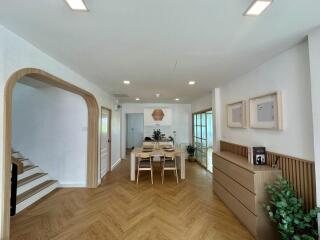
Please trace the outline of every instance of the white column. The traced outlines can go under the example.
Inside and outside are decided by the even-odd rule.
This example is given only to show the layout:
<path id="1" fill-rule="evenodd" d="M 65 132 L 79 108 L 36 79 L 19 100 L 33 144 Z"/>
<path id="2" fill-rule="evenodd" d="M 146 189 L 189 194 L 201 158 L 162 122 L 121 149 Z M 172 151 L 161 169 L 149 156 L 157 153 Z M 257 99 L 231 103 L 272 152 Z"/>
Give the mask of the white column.
<path id="1" fill-rule="evenodd" d="M 316 183 L 316 190 L 317 206 L 320 206 L 320 28 L 308 35 L 309 50 L 310 70 L 311 87 L 312 103 L 313 126 L 314 146 L 314 152 Z M 320 230 L 320 218 L 318 218 L 318 227 Z"/>
<path id="2" fill-rule="evenodd" d="M 220 149 L 221 131 L 221 107 L 220 92 L 220 88 L 214 88 L 212 91 L 212 102 L 213 122 L 213 149 L 214 151 L 218 151 Z"/>

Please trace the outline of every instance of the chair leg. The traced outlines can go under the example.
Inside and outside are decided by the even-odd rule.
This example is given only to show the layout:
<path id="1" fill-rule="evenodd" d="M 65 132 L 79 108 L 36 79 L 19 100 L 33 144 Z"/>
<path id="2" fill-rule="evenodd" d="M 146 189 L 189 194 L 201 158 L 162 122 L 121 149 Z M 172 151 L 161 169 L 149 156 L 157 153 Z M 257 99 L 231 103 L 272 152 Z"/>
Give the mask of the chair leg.
<path id="1" fill-rule="evenodd" d="M 137 184 L 138 184 L 139 179 L 139 175 L 140 171 L 139 170 L 140 166 L 140 162 L 139 161 L 138 166 L 137 179 L 136 185 Z"/>
<path id="2" fill-rule="evenodd" d="M 162 172 L 162 185 L 164 182 L 164 167 L 163 165 Z"/>
<path id="3" fill-rule="evenodd" d="M 176 167 L 175 172 L 177 183 L 178 185 L 178 176 L 177 169 Z"/>
<path id="4" fill-rule="evenodd" d="M 151 182 L 153 185 L 153 166 L 151 166 Z"/>

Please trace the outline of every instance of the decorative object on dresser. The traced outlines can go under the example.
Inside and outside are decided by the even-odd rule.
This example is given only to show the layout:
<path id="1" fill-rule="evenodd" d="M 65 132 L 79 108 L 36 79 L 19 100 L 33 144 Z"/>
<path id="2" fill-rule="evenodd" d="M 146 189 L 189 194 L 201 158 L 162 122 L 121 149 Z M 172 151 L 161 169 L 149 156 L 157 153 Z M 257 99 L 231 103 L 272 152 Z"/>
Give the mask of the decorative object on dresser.
<path id="1" fill-rule="evenodd" d="M 270 196 L 270 200 L 264 206 L 271 220 L 277 224 L 278 231 L 281 235 L 282 239 L 289 239 L 314 240 L 318 239 L 317 215 L 320 211 L 320 208 L 317 208 L 306 211 L 303 208 L 303 200 L 300 198 L 298 198 L 293 188 L 286 179 L 280 177 L 272 184 L 268 185 L 267 190 Z"/>
<path id="2" fill-rule="evenodd" d="M 251 150 L 251 160 L 254 165 L 266 165 L 267 163 L 266 152 L 266 148 L 264 147 L 252 147 Z"/>
<path id="3" fill-rule="evenodd" d="M 267 94 L 249 99 L 249 111 L 250 127 L 253 128 L 268 129 L 281 130 L 283 129 L 282 106 L 282 101 L 281 92 L 275 92 Z"/>
<path id="4" fill-rule="evenodd" d="M 246 101 L 240 101 L 238 102 L 232 103 L 227 105 L 227 123 L 228 127 L 233 128 L 246 128 L 247 126 L 247 120 L 246 105 Z"/>
<path id="5" fill-rule="evenodd" d="M 254 237 L 259 240 L 264 240 L 277 239 L 277 233 L 272 223 L 264 210 L 262 205 L 267 199 L 266 185 L 274 181 L 279 176 L 281 176 L 281 171 L 269 166 L 257 166 L 248 162 L 248 157 L 244 157 L 230 152 L 224 151 L 222 152 L 215 152 L 213 155 L 213 179 L 214 191 L 219 197 L 247 228 Z"/>
<path id="6" fill-rule="evenodd" d="M 196 148 L 192 145 L 188 145 L 186 148 L 186 150 L 188 153 L 188 159 L 191 163 L 192 162 L 196 161 L 196 159 L 194 155 L 195 153 Z"/>

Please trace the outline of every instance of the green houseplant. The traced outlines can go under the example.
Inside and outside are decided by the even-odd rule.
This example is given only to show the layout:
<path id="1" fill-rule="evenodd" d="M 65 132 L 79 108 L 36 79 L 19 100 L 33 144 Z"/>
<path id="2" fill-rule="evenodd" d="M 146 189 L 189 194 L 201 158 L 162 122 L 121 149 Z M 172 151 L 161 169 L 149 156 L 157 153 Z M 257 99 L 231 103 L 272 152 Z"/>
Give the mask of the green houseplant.
<path id="1" fill-rule="evenodd" d="M 190 145 L 186 146 L 186 149 L 188 153 L 188 157 L 189 161 L 195 161 L 195 157 L 194 154 L 196 149 L 195 148 L 193 145 Z"/>
<path id="2" fill-rule="evenodd" d="M 268 203 L 264 205 L 269 217 L 273 222 L 277 224 L 277 228 L 283 240 L 314 240 L 318 239 L 317 224 L 317 215 L 320 211 L 319 208 L 312 209 L 308 212 L 303 211 L 303 203 L 302 199 L 297 197 L 292 187 L 285 178 L 279 177 L 274 183 L 267 186 L 267 191 L 270 197 L 270 199 Z"/>
<path id="3" fill-rule="evenodd" d="M 156 142 L 157 140 L 157 142 L 161 140 L 162 134 L 160 129 L 155 129 L 154 128 L 152 137 Z"/>

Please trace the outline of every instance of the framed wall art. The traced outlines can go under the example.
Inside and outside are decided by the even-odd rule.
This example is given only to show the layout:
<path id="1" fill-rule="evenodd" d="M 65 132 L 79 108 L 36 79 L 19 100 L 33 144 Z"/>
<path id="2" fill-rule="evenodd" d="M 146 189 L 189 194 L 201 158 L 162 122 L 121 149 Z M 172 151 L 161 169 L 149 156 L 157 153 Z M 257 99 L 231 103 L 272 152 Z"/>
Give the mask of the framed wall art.
<path id="1" fill-rule="evenodd" d="M 275 92 L 256 97 L 249 99 L 249 111 L 250 127 L 253 128 L 280 130 L 284 129 L 283 128 L 282 107 L 282 99 L 281 92 Z"/>
<path id="2" fill-rule="evenodd" d="M 144 125 L 147 126 L 171 126 L 172 124 L 172 109 L 170 108 L 145 108 L 144 111 Z"/>
<path id="3" fill-rule="evenodd" d="M 231 128 L 246 128 L 247 126 L 246 107 L 246 101 L 240 101 L 238 102 L 232 103 L 227 105 L 227 126 Z"/>

